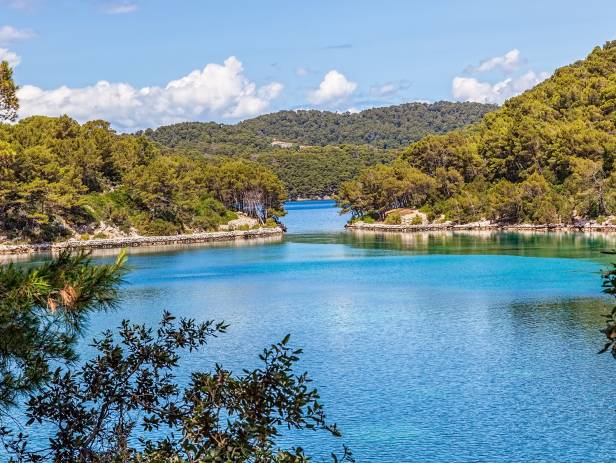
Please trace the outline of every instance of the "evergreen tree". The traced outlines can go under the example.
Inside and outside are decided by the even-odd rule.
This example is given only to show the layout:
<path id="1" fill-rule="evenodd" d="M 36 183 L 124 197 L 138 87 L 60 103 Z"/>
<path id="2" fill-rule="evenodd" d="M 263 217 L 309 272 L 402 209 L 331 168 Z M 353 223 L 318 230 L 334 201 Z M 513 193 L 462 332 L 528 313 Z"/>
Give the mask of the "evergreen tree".
<path id="1" fill-rule="evenodd" d="M 19 104 L 16 93 L 18 89 L 13 80 L 13 71 L 8 62 L 3 60 L 0 64 L 0 121 L 14 121 L 17 119 Z"/>
<path id="2" fill-rule="evenodd" d="M 256 462 L 302 463 L 310 461 L 300 446 L 282 447 L 279 438 L 281 430 L 323 431 L 337 437 L 341 435 L 335 424 L 330 424 L 308 375 L 293 371 L 302 350 L 289 347 L 289 336 L 265 349 L 259 354 L 260 366 L 237 375 L 217 364 L 211 368 L 193 372 L 188 385 L 180 386 L 176 377 L 181 361 L 181 351 L 193 352 L 200 349 L 212 338 L 225 333 L 227 325 L 210 321 L 199 323 L 190 319 L 177 320 L 166 311 L 156 330 L 124 320 L 116 332 L 109 330 L 92 343 L 98 355 L 77 365 L 74 347 L 88 314 L 93 311 L 117 306 L 117 287 L 126 268 L 124 254 L 112 265 L 93 265 L 88 256 L 64 254 L 48 262 L 28 269 L 8 265 L 0 270 L 0 440 L 10 461 L 22 463 L 71 463 Z M 23 411 L 27 420 L 25 431 L 14 432 L 6 414 L 17 398 L 30 392 Z M 49 440 L 28 434 L 27 428 L 43 423 Z M 341 459 L 332 454 L 334 461 L 353 461 L 350 452 L 344 447 Z"/>
<path id="3" fill-rule="evenodd" d="M 526 223 L 558 223 L 573 224 L 580 220 L 599 219 L 603 216 L 616 215 L 616 171 L 613 166 L 616 152 L 616 41 L 595 48 L 586 59 L 557 70 L 552 77 L 526 92 L 505 102 L 502 107 L 485 115 L 481 121 L 467 128 L 441 135 L 429 135 L 403 151 L 397 163 L 403 162 L 436 180 L 437 186 L 419 204 L 406 201 L 404 191 L 412 184 L 396 176 L 395 169 L 386 174 L 380 166 L 366 169 L 354 180 L 342 185 L 339 196 L 340 204 L 356 216 L 384 217 L 383 207 L 420 206 L 432 219 L 441 218 L 463 223 L 487 219 L 505 224 Z M 377 191 L 384 191 L 395 201 L 382 201 L 378 197 Z"/>
<path id="4" fill-rule="evenodd" d="M 64 252 L 55 259 L 35 267 L 28 267 L 10 265 L 0 268 L 0 353 L 0 416 L 15 404 L 20 395 L 31 392 L 44 384 L 50 377 L 54 364 L 76 361 L 75 343 L 82 332 L 89 315 L 94 312 L 115 307 L 117 303 L 117 289 L 125 270 L 125 257 L 122 253 L 113 264 L 94 266 L 86 254 L 71 254 Z"/>

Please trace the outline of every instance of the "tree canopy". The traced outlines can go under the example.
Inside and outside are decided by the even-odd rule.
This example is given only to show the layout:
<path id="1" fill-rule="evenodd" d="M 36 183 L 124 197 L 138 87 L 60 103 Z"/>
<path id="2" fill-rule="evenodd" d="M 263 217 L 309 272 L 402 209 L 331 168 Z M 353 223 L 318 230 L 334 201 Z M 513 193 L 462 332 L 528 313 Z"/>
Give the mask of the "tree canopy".
<path id="1" fill-rule="evenodd" d="M 219 156 L 250 159 L 271 168 L 282 179 L 290 198 L 300 198 L 330 196 L 337 192 L 341 183 L 356 176 L 362 168 L 391 161 L 397 156 L 399 148 L 403 147 L 427 134 L 444 133 L 476 121 L 487 112 L 494 110 L 496 106 L 473 103 L 459 103 L 439 102 L 434 104 L 414 103 L 366 110 L 356 114 L 347 113 L 343 114 L 316 110 L 304 111 L 283 111 L 258 117 L 233 125 L 192 122 L 164 126 L 154 130 L 149 129 L 142 133 L 167 149 L 179 150 L 192 156 L 214 157 Z M 279 148 L 271 144 L 274 139 L 280 139 L 292 144 L 291 148 Z"/>
<path id="2" fill-rule="evenodd" d="M 55 259 L 35 267 L 26 268 L 13 265 L 0 267 L 0 376 L 0 416 L 13 404 L 19 396 L 34 391 L 48 380 L 57 363 L 76 361 L 75 342 L 82 333 L 88 317 L 92 312 L 116 307 L 118 297 L 117 289 L 125 271 L 125 257 L 122 253 L 113 264 L 94 266 L 86 255 L 62 253 Z"/>
<path id="3" fill-rule="evenodd" d="M 358 145 L 369 144 L 378 148 L 402 148 L 428 134 L 445 133 L 477 121 L 488 112 L 495 110 L 497 106 L 477 103 L 458 103 L 442 101 L 434 103 L 408 103 L 400 105 L 368 109 L 355 113 L 341 113 L 313 110 L 281 111 L 246 120 L 234 125 L 193 122 L 175 124 L 145 131 L 146 135 L 165 146 L 174 147 L 193 147 L 209 153 L 217 153 L 236 144 L 259 150 L 267 148 L 273 139 L 284 140 L 295 144 L 321 146 L 330 145 Z"/>
<path id="4" fill-rule="evenodd" d="M 283 111 L 261 116 L 239 123 L 237 127 L 257 134 L 305 145 L 369 144 L 378 148 L 401 148 L 429 134 L 445 133 L 477 121 L 485 114 L 496 109 L 496 106 L 477 103 L 460 103 L 442 101 L 434 103 L 408 103 L 400 105 L 368 109 L 355 113 L 341 113 L 313 110 Z"/>
<path id="5" fill-rule="evenodd" d="M 398 185 L 394 197 L 403 199 L 395 204 L 399 206 L 421 206 L 432 217 L 464 222 L 485 218 L 506 223 L 564 223 L 616 214 L 616 174 L 614 170 L 614 158 L 616 154 L 616 42 L 609 42 L 603 47 L 596 47 L 586 59 L 557 70 L 552 77 L 521 95 L 510 99 L 499 109 L 486 115 L 477 124 L 442 135 L 430 135 L 413 144 L 402 153 L 399 161 L 430 176 L 437 185 L 419 205 L 403 195 L 409 185 L 404 181 Z M 370 199 L 370 191 L 386 188 L 392 174 L 384 175 L 377 185 L 367 180 L 381 172 L 379 167 L 365 171 L 341 188 L 340 203 L 358 216 L 372 215 L 377 219 L 383 206 L 379 201 Z"/>
<path id="6" fill-rule="evenodd" d="M 81 125 L 67 116 L 53 117 L 36 116 L 21 120 L 14 125 L 0 124 L 0 231 L 6 238 L 33 241 L 49 241 L 82 233 L 93 232 L 101 222 L 125 232 L 133 231 L 148 235 L 163 235 L 194 231 L 212 230 L 234 218 L 234 212 L 244 212 L 264 222 L 269 218 L 283 214 L 284 186 L 270 170 L 248 160 L 194 158 L 183 153 L 162 152 L 148 137 L 114 133 L 106 121 L 92 121 Z"/>
<path id="7" fill-rule="evenodd" d="M 16 93 L 18 89 L 13 80 L 13 72 L 7 61 L 0 61 L 0 122 L 5 121 L 15 121 L 18 115 L 19 103 Z"/>

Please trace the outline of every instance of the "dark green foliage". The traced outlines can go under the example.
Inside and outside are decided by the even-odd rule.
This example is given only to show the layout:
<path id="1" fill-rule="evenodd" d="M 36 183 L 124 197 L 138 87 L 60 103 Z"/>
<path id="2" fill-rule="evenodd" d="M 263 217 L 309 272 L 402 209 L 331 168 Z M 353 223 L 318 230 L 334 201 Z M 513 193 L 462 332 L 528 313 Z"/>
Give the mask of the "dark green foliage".
<path id="1" fill-rule="evenodd" d="M 273 138 L 298 144 L 319 146 L 347 144 L 369 144 L 379 148 L 402 148 L 428 134 L 448 132 L 477 121 L 488 112 L 494 110 L 497 106 L 474 103 L 455 103 L 442 101 L 435 103 L 409 103 L 401 105 L 369 109 L 356 113 L 338 113 L 314 110 L 282 111 L 257 117 L 232 125 L 193 122 L 176 124 L 145 131 L 145 135 L 164 146 L 175 148 L 191 148 L 211 154 L 238 154 L 238 146 L 260 151 L 268 148 Z"/>
<path id="2" fill-rule="evenodd" d="M 310 198 L 328 196 L 332 196 L 338 192 L 341 182 L 354 178 L 363 168 L 377 164 L 388 163 L 395 159 L 396 155 L 393 151 L 380 150 L 367 146 L 344 145 L 340 146 L 311 147 L 299 150 L 280 150 L 259 156 L 256 160 L 272 169 L 286 186 L 290 198 Z"/>
<path id="3" fill-rule="evenodd" d="M 283 215 L 282 204 L 285 198 L 283 184 L 265 167 L 246 161 L 207 161 L 201 157 L 197 159 L 178 153 L 163 153 L 145 136 L 117 135 L 105 121 L 92 121 L 82 125 L 64 115 L 58 118 L 33 117 L 22 120 L 14 125 L 0 124 L 0 233 L 11 239 L 34 241 L 51 241 L 76 234 L 92 233 L 100 221 L 126 232 L 133 228 L 144 234 L 171 234 L 194 231 L 214 230 L 232 217 L 231 211 L 241 211 L 265 221 L 268 217 Z M 235 197 L 228 196 L 229 185 L 233 187 Z"/>
<path id="4" fill-rule="evenodd" d="M 242 130 L 237 126 L 225 125 L 212 122 L 205 123 L 199 122 L 186 122 L 160 127 L 154 130 L 149 129 L 142 133 L 154 141 L 165 147 L 177 149 L 183 149 L 189 152 L 202 153 L 210 155 L 242 155 L 257 151 L 271 149 L 271 139 L 249 131 Z"/>
<path id="5" fill-rule="evenodd" d="M 610 314 L 606 316 L 606 326 L 603 331 L 607 339 L 607 341 L 600 353 L 604 353 L 608 351 L 616 358 L 616 305 L 612 310 Z M 613 297 L 616 297 L 616 264 L 612 264 L 612 269 L 611 269 L 602 273 L 603 283 L 603 292 Z M 616 250 L 609 253 L 612 254 L 616 254 Z"/>
<path id="6" fill-rule="evenodd" d="M 211 123 L 182 123 L 145 131 L 145 135 L 167 148 L 179 150 L 192 156 L 228 156 L 252 159 L 272 168 L 284 183 L 290 198 L 331 196 L 337 192 L 341 183 L 357 175 L 362 168 L 393 160 L 397 155 L 395 149 L 405 146 L 427 134 L 446 132 L 476 121 L 487 112 L 496 109 L 491 105 L 440 102 L 435 104 L 416 103 L 366 110 L 356 114 L 342 114 L 312 110 L 308 111 L 282 111 L 248 120 L 235 125 L 227 125 Z M 294 143 L 292 148 L 281 148 L 270 145 L 275 138 Z"/>
<path id="7" fill-rule="evenodd" d="M 56 259 L 35 267 L 27 268 L 10 265 L 0 268 L 0 358 L 0 414 L 13 404 L 20 394 L 30 392 L 43 384 L 50 376 L 50 366 L 56 362 L 73 362 L 77 357 L 74 349 L 75 341 L 82 331 L 90 312 L 115 307 L 117 300 L 117 288 L 125 271 L 123 253 L 114 264 L 93 266 L 87 255 L 62 253 Z"/>
<path id="8" fill-rule="evenodd" d="M 610 42 L 602 48 L 598 47 L 584 60 L 557 70 L 551 78 L 519 96 L 510 99 L 499 109 L 486 115 L 480 122 L 468 128 L 442 135 L 431 135 L 412 145 L 402 153 L 401 160 L 435 179 L 438 186 L 426 199 L 423 205 L 433 218 L 441 216 L 459 222 L 468 222 L 484 218 L 505 223 L 572 223 L 578 220 L 616 214 L 616 173 L 613 168 L 616 146 L 616 42 Z M 375 176 L 381 171 L 375 167 L 372 174 L 365 172 L 355 181 L 341 188 L 340 201 L 359 215 L 380 214 L 382 202 L 366 200 L 371 191 L 390 186 L 390 179 L 383 177 L 378 184 L 361 181 Z M 410 185 L 400 184 L 397 195 Z"/>
<path id="9" fill-rule="evenodd" d="M 0 61 L 0 121 L 15 121 L 18 115 L 19 103 L 16 93 L 18 89 L 13 80 L 13 71 L 8 62 L 6 61 Z"/>
<path id="10" fill-rule="evenodd" d="M 305 145 L 369 144 L 379 148 L 402 148 L 428 134 L 448 132 L 477 121 L 488 112 L 494 110 L 496 106 L 477 103 L 455 103 L 442 101 L 435 103 L 409 103 L 401 105 L 369 109 L 356 113 L 337 113 L 313 110 L 283 111 L 258 117 L 239 123 L 238 128 L 257 134 Z"/>
<path id="11" fill-rule="evenodd" d="M 401 207 L 419 207 L 435 192 L 436 184 L 433 178 L 401 160 L 398 160 L 388 165 L 381 165 L 363 170 L 356 180 L 345 182 L 340 190 L 339 203 L 343 212 L 351 212 L 353 217 L 361 217 L 368 215 L 380 220 L 385 220 L 385 213 L 389 210 Z M 369 209 L 369 214 L 364 212 Z"/>
<path id="12" fill-rule="evenodd" d="M 6 427 L 0 434 L 5 446 L 16 462 L 110 463 L 143 462 L 308 462 L 301 447 L 282 449 L 276 443 L 280 430 L 324 430 L 335 436 L 341 435 L 335 425 L 328 424 L 316 390 L 310 387 L 310 380 L 306 373 L 296 375 L 292 370 L 302 351 L 288 347 L 289 335 L 260 354 L 261 366 L 238 376 L 218 365 L 210 372 L 194 372 L 188 385 L 182 388 L 177 384 L 175 374 L 179 367 L 181 350 L 195 351 L 206 345 L 207 339 L 225 332 L 227 325 L 210 321 L 202 323 L 184 319 L 177 322 L 166 312 L 156 331 L 124 320 L 116 337 L 109 331 L 93 344 L 98 351 L 98 356 L 74 370 L 57 369 L 41 392 L 32 396 L 27 404 L 26 414 L 30 424 L 43 423 L 55 431 L 42 449 L 32 448 L 27 435 L 13 435 Z M 153 430 L 166 436 L 153 440 L 147 436 Z M 343 461 L 353 461 L 345 448 Z"/>

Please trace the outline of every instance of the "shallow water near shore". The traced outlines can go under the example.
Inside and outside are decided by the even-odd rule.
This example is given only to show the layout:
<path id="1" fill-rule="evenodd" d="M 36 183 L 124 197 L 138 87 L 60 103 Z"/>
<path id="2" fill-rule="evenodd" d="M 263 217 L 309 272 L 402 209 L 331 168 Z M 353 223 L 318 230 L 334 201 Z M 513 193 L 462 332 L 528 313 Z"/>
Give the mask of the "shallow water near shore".
<path id="1" fill-rule="evenodd" d="M 339 449 L 342 441 L 350 447 L 358 462 L 447 462 L 608 461 L 614 459 L 608 443 L 616 436 L 616 400 L 615 389 L 616 361 L 607 355 L 596 355 L 602 344 L 602 315 L 609 310 L 610 301 L 601 295 L 600 271 L 611 259 L 600 251 L 616 248 L 616 237 L 604 234 L 548 233 L 449 232 L 394 234 L 343 231 L 346 217 L 339 216 L 332 201 L 289 202 L 285 240 L 238 247 L 227 246 L 166 249 L 160 253 L 130 254 L 131 271 L 122 290 L 122 310 L 92 317 L 89 338 L 126 318 L 154 325 L 165 308 L 178 316 L 222 320 L 230 323 L 229 333 L 212 342 L 204 351 L 184 358 L 182 381 L 190 370 L 209 369 L 217 361 L 239 373 L 243 367 L 256 366 L 260 349 L 290 333 L 293 344 L 304 348 L 300 369 L 310 372 L 331 420 L 337 422 L 345 437 L 339 441 L 317 433 L 303 433 L 298 442 L 318 461 L 328 461 L 330 451 Z M 84 340 L 83 358 L 93 353 Z"/>

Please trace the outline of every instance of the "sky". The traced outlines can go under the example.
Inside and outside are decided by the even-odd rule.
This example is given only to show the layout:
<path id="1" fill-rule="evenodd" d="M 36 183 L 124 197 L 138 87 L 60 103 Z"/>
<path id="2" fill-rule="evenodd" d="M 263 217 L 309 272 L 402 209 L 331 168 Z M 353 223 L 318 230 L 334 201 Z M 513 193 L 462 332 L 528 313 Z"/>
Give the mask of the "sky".
<path id="1" fill-rule="evenodd" d="M 556 68 L 585 57 L 594 47 L 616 38 L 616 0 L 518 0 L 514 1 L 476 0 L 259 0 L 165 0 L 0 0 L 0 57 L 13 65 L 21 103 L 20 116 L 66 114 L 79 120 L 106 119 L 119 131 L 130 131 L 184 121 L 234 122 L 281 109 L 317 109 L 343 112 L 415 101 L 473 101 L 499 104 L 550 76 Z"/>

